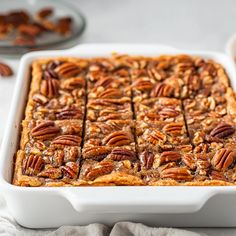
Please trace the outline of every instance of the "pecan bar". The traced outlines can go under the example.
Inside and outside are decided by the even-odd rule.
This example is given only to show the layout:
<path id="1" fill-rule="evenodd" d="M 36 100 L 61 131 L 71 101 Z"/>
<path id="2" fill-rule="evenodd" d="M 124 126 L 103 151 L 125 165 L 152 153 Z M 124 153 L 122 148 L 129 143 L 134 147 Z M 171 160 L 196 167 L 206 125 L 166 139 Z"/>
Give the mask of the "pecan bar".
<path id="1" fill-rule="evenodd" d="M 15 174 L 14 183 L 15 184 L 23 186 L 35 186 L 46 185 L 46 183 L 52 183 L 64 185 L 64 184 L 69 183 L 76 179 L 79 171 L 79 163 L 81 154 L 82 128 L 82 122 L 77 120 L 51 121 L 28 121 L 26 120 L 22 122 L 24 130 L 22 134 L 20 149 L 17 153 L 16 167 L 18 168 Z"/>
<path id="2" fill-rule="evenodd" d="M 26 119 L 47 119 L 51 120 L 62 119 L 77 119 L 84 120 L 85 104 L 85 95 L 86 81 L 84 77 L 83 69 L 85 69 L 87 65 L 84 61 L 64 60 L 59 60 L 55 61 L 49 60 L 43 60 L 33 64 L 32 73 L 33 77 L 26 113 Z"/>
<path id="3" fill-rule="evenodd" d="M 139 121 L 152 122 L 158 121 L 169 122 L 183 122 L 184 124 L 184 119 L 182 109 L 181 107 L 182 105 L 180 100 L 173 98 L 159 97 L 161 98 L 155 98 L 143 100 L 142 102 L 134 104 L 135 108 L 136 119 Z"/>

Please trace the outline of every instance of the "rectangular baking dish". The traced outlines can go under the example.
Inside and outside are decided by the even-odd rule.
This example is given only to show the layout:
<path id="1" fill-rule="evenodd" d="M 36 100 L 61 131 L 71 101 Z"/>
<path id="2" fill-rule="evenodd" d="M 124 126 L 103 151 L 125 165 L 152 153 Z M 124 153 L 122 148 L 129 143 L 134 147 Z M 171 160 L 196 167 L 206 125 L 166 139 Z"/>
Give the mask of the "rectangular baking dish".
<path id="1" fill-rule="evenodd" d="M 2 145 L 0 156 L 0 184 L 1 192 L 5 198 L 9 209 L 18 223 L 26 227 L 35 228 L 42 228 L 57 227 L 63 225 L 82 225 L 92 223 L 104 223 L 110 225 L 118 221 L 127 221 L 142 222 L 149 225 L 161 226 L 184 227 L 236 227 L 236 186 L 183 187 L 179 186 L 165 187 L 157 187 L 141 186 L 137 187 L 127 186 L 105 187 L 41 187 L 35 188 L 15 186 L 11 184 L 13 157 L 18 147 L 19 137 L 21 126 L 20 124 L 23 117 L 30 79 L 30 66 L 33 60 L 40 58 L 59 56 L 93 57 L 100 56 L 110 56 L 112 52 L 123 54 L 153 56 L 157 56 L 161 54 L 176 54 L 181 53 L 200 56 L 206 58 L 210 58 L 222 64 L 225 68 L 231 80 L 231 83 L 234 89 L 236 88 L 236 71 L 232 60 L 225 55 L 213 52 L 208 52 L 182 51 L 171 47 L 160 45 L 89 44 L 87 45 L 80 45 L 68 50 L 32 52 L 22 57 L 19 68 L 13 101 L 12 102 L 11 111 Z"/>

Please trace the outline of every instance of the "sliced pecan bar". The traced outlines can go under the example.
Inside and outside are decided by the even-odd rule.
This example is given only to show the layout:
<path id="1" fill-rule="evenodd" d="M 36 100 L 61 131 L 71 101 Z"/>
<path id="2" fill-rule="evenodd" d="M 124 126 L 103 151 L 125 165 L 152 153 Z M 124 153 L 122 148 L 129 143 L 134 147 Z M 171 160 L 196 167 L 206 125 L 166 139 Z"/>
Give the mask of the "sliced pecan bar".
<path id="1" fill-rule="evenodd" d="M 175 122 L 184 122 L 184 119 L 181 106 L 181 101 L 177 99 L 173 98 L 159 97 L 161 98 L 155 98 L 143 100 L 143 101 L 139 103 L 135 103 L 135 109 L 136 119 L 139 121 L 151 122 L 154 121 Z"/>
<path id="2" fill-rule="evenodd" d="M 107 120 L 131 120 L 133 116 L 131 105 L 131 99 L 126 97 L 119 99 L 105 99 L 89 100 L 87 104 L 87 120 L 94 121 L 98 121 L 103 122 Z"/>
<path id="3" fill-rule="evenodd" d="M 138 176 L 137 172 L 138 168 L 138 164 L 129 160 L 123 160 L 118 162 L 111 160 L 104 160 L 100 162 L 99 162 L 92 160 L 86 160 L 82 162 L 82 164 L 79 179 L 87 183 L 87 184 L 96 185 L 143 185 L 143 180 Z"/>

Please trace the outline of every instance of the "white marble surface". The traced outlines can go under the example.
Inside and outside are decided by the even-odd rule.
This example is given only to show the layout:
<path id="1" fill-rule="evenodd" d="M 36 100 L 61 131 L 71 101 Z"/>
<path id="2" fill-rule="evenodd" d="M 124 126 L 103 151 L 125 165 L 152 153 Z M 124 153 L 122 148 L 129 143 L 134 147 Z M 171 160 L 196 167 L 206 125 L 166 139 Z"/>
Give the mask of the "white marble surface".
<path id="1" fill-rule="evenodd" d="M 131 43 L 160 43 L 174 46 L 179 48 L 188 49 L 224 51 L 226 42 L 231 35 L 236 31 L 236 1 L 234 0 L 171 0 L 121 0 L 117 1 L 105 0 L 68 0 L 66 1 L 78 8 L 83 12 L 87 19 L 87 28 L 83 36 L 78 43 L 104 43 L 108 42 Z M 0 78 L 0 143 L 2 138 L 9 110 L 9 108 L 15 82 L 15 77 L 7 79 Z M 190 229 L 197 232 L 205 233 L 211 236 L 231 236 L 236 235 L 236 229 L 203 229 Z M 15 74 L 17 72 L 17 59 L 10 59 L 0 55 L 0 61 L 6 61 L 14 67 Z"/>

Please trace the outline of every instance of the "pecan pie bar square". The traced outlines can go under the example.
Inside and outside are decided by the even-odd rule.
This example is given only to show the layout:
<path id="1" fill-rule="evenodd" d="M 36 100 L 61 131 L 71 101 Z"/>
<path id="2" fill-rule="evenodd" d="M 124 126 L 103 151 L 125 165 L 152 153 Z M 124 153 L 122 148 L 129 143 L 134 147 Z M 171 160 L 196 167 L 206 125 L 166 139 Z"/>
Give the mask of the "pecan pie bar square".
<path id="1" fill-rule="evenodd" d="M 184 119 L 180 100 L 173 98 L 169 98 L 161 97 L 159 98 L 155 98 L 143 100 L 142 102 L 133 104 L 135 108 L 136 119 L 139 121 L 151 122 L 153 121 L 174 122 L 184 122 Z"/>
<path id="2" fill-rule="evenodd" d="M 88 184 L 97 185 L 142 185 L 144 184 L 138 173 L 139 164 L 137 162 L 133 162 L 129 160 L 124 160 L 116 161 L 109 159 L 104 160 L 99 162 L 91 159 L 87 159 L 83 161 L 82 160 L 82 164 L 79 179 L 84 182 Z"/>
<path id="3" fill-rule="evenodd" d="M 87 104 L 87 120 L 93 121 L 97 121 L 102 122 L 108 120 L 132 120 L 133 116 L 133 114 L 131 106 L 131 99 L 129 98 L 123 97 L 125 98 L 117 99 L 105 99 L 89 100 Z"/>
<path id="4" fill-rule="evenodd" d="M 137 143 L 139 147 L 141 146 L 145 146 L 149 149 L 158 151 L 163 150 L 167 150 L 171 149 L 176 146 L 181 145 L 189 144 L 189 139 L 187 135 L 187 133 L 184 122 L 157 122 L 149 123 L 141 121 L 137 121 L 136 124 L 136 129 Z"/>

